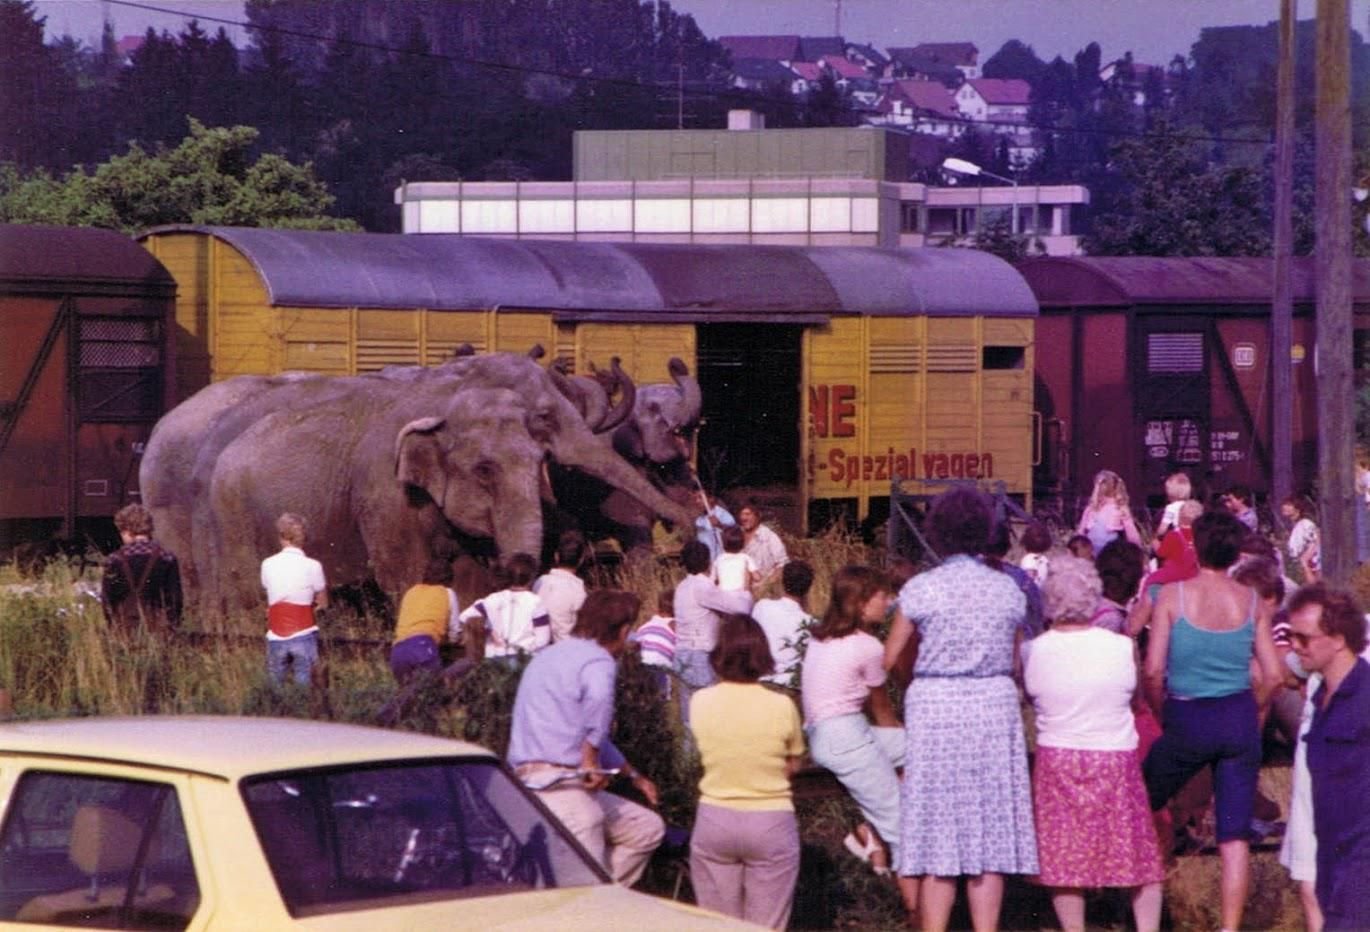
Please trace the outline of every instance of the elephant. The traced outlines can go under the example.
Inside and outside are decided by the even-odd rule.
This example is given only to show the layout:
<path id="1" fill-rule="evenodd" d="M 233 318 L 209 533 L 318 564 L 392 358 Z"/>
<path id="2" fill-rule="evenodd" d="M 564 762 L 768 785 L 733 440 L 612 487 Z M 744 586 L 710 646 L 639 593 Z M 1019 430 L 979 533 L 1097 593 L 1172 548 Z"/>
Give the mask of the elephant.
<path id="1" fill-rule="evenodd" d="M 694 511 L 667 498 L 588 427 L 580 412 L 533 359 L 515 353 L 455 358 L 429 370 L 398 377 L 380 375 L 303 380 L 294 387 L 271 386 L 248 399 L 246 407 L 267 408 L 243 426 L 236 417 L 219 417 L 230 429 L 206 442 L 194 468 L 199 471 L 214 452 L 203 506 L 209 520 L 196 527 L 196 548 L 214 607 L 258 605 L 257 562 L 275 546 L 273 521 L 284 510 L 302 514 L 311 527 L 312 550 L 323 563 L 333 585 L 371 578 L 392 595 L 416 582 L 428 555 L 488 537 L 500 552 L 540 552 L 543 532 L 541 483 L 546 458 L 621 490 L 661 517 L 692 526 Z"/>
<path id="2" fill-rule="evenodd" d="M 610 371 L 606 373 L 598 370 L 592 361 L 590 365 L 591 373 L 587 376 L 575 376 L 567 374 L 568 362 L 564 359 L 558 359 L 549 370 L 558 388 L 572 400 L 593 431 L 601 433 L 617 429 L 635 409 L 636 388 L 632 380 L 622 371 L 620 358 L 616 356 L 611 359 Z M 620 400 L 616 404 L 612 402 L 614 394 L 621 392 Z"/>
<path id="3" fill-rule="evenodd" d="M 156 423 L 141 457 L 139 483 L 142 503 L 150 510 L 159 542 L 178 556 L 183 584 L 192 591 L 197 588 L 199 576 L 194 547 L 196 521 L 190 505 L 203 499 L 209 476 L 204 468 L 196 469 L 203 452 L 210 450 L 205 459 L 211 467 L 222 445 L 213 445 L 213 438 L 223 436 L 229 439 L 237 433 L 222 422 L 230 418 L 245 427 L 270 408 L 269 398 L 273 390 L 305 381 L 324 382 L 324 377 L 303 373 L 286 373 L 276 376 L 240 376 L 209 385 L 178 405 Z"/>
<path id="4" fill-rule="evenodd" d="M 698 486 L 691 465 L 702 405 L 700 386 L 681 359 L 672 357 L 667 368 L 674 382 L 637 387 L 632 411 L 609 437 L 609 444 L 649 482 L 674 502 L 691 501 Z M 624 550 L 649 547 L 656 515 L 633 496 L 582 472 L 554 466 L 548 470 L 557 504 L 573 523 L 592 537 L 614 537 Z"/>
<path id="5" fill-rule="evenodd" d="M 614 448 L 631 462 L 660 466 L 692 460 L 702 409 L 702 396 L 698 380 L 690 375 L 688 367 L 680 358 L 672 357 L 667 364 L 674 385 L 658 384 L 645 386 L 638 390 L 631 416 L 613 432 Z"/>

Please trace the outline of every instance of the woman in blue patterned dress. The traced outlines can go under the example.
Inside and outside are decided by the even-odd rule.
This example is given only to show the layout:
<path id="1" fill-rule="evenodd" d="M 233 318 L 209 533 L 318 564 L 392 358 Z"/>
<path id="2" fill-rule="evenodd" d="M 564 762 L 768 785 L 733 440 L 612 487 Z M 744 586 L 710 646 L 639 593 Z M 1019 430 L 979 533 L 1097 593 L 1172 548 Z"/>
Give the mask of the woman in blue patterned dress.
<path id="1" fill-rule="evenodd" d="M 985 496 L 971 489 L 952 489 L 935 500 L 925 521 L 932 545 L 945 562 L 909 580 L 899 593 L 899 608 L 887 644 L 887 665 L 892 666 L 911 637 L 920 639 L 913 680 L 905 695 L 906 748 L 898 874 L 919 880 L 923 929 L 946 929 L 955 899 L 958 877 L 966 876 L 972 922 L 977 930 L 996 928 L 1003 896 L 1003 874 L 1036 874 L 1038 866 L 1027 756 L 1018 689 L 1013 678 L 1016 634 L 1026 612 L 1026 598 L 1011 577 L 976 560 L 988 540 L 994 517 Z"/>

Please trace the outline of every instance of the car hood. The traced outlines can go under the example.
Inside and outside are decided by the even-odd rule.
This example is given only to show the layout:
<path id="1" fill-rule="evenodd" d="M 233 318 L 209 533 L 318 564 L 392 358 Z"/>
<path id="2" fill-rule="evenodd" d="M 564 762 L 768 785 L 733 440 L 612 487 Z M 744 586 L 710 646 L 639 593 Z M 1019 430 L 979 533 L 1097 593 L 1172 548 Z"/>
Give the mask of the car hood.
<path id="1" fill-rule="evenodd" d="M 617 885 L 608 885 L 548 890 L 411 905 L 381 909 L 333 913 L 296 921 L 299 927 L 340 932 L 388 932 L 392 930 L 427 930 L 459 927 L 484 929 L 553 929 L 563 932 L 578 930 L 601 932 L 640 932 L 644 929 L 699 930 L 754 929 L 759 927 L 683 904 L 636 892 Z"/>

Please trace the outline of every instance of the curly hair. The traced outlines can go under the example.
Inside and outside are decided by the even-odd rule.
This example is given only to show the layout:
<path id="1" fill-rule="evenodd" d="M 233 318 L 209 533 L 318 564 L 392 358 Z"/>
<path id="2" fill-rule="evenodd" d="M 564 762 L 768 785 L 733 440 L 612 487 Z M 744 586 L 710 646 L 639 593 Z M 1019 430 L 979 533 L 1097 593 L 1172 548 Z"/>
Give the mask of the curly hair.
<path id="1" fill-rule="evenodd" d="M 926 520 L 929 539 L 935 549 L 944 557 L 957 554 L 976 556 L 985 551 L 994 524 L 993 511 L 985 495 L 971 488 L 955 487 L 938 496 L 931 505 Z"/>
<path id="2" fill-rule="evenodd" d="M 1093 562 L 1067 554 L 1056 554 L 1049 559 L 1046 579 L 1042 585 L 1042 598 L 1044 614 L 1050 621 L 1088 621 L 1098 605 L 1103 586 Z"/>

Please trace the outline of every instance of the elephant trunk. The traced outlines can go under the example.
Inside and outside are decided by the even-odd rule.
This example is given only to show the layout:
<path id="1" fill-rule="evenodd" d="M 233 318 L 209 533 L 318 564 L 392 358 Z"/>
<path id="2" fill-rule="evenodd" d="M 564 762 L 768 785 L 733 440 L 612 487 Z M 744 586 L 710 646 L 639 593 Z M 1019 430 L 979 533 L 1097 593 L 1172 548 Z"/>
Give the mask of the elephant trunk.
<path id="1" fill-rule="evenodd" d="M 593 430 L 595 426 L 589 422 L 589 400 L 583 388 L 565 374 L 565 362 L 559 358 L 548 370 L 550 376 L 557 389 L 570 401 Z"/>
<path id="2" fill-rule="evenodd" d="M 515 553 L 525 553 L 537 558 L 541 555 L 543 532 L 543 523 L 539 481 L 535 476 L 532 482 L 519 482 L 496 498 L 494 516 L 494 538 L 499 554 L 505 556 Z"/>
<path id="3" fill-rule="evenodd" d="M 653 513 L 692 531 L 694 520 L 700 510 L 681 505 L 664 495 L 640 472 L 619 455 L 612 447 L 597 440 L 593 435 L 564 430 L 552 442 L 552 454 L 562 465 L 576 468 L 612 486 L 630 496 Z"/>
<path id="4" fill-rule="evenodd" d="M 615 429 L 626 420 L 635 407 L 636 397 L 635 383 L 621 367 L 619 357 L 615 356 L 611 360 L 611 373 L 621 392 L 620 401 L 608 412 L 597 426 L 592 425 L 592 429 L 597 433 L 607 433 Z"/>

